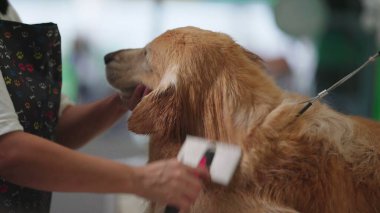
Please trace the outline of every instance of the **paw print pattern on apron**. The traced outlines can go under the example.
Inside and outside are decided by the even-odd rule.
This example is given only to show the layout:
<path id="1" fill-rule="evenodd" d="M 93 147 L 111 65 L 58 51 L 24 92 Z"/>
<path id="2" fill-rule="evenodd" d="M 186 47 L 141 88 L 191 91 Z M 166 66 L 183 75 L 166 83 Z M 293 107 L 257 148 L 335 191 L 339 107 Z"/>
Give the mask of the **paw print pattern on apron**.
<path id="1" fill-rule="evenodd" d="M 54 130 L 58 121 L 58 113 L 60 102 L 61 80 L 61 56 L 60 35 L 56 24 L 50 23 L 30 25 L 14 22 L 0 20 L 0 69 L 20 122 L 26 132 L 54 141 Z M 0 177 L 0 213 L 46 213 L 50 211 L 51 192 L 40 191 L 16 185 L 8 182 L 4 179 Z"/>

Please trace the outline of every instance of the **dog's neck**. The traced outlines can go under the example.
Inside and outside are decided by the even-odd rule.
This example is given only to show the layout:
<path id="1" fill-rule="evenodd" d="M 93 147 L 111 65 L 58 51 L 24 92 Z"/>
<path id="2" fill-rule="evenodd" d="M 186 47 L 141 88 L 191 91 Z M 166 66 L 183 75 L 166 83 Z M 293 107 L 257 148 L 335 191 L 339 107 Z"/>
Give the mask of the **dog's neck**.
<path id="1" fill-rule="evenodd" d="M 171 141 L 179 144 L 185 139 L 186 135 L 192 135 L 225 142 L 237 143 L 245 138 L 253 128 L 262 122 L 266 115 L 278 105 L 282 100 L 282 92 L 266 74 L 262 72 L 259 68 L 251 70 L 249 68 L 231 72 L 226 71 L 212 80 L 212 84 L 203 83 L 200 85 L 208 85 L 207 88 L 198 87 L 196 83 L 192 82 L 180 88 L 170 87 L 163 91 L 154 92 L 145 97 L 134 111 L 129 121 L 129 129 L 140 134 L 149 134 L 158 141 Z"/>
<path id="2" fill-rule="evenodd" d="M 226 78 L 220 77 L 208 91 L 194 91 L 190 98 L 194 100 L 190 102 L 194 106 L 192 111 L 187 113 L 192 116 L 185 120 L 192 121 L 188 127 L 188 134 L 226 142 L 237 143 L 245 138 L 253 128 L 262 122 L 266 115 L 278 105 L 282 99 L 282 92 L 267 75 L 260 71 L 255 74 L 254 78 L 251 76 L 244 76 L 244 73 L 235 73 L 234 76 Z M 197 96 L 204 96 L 200 98 Z M 238 77 L 242 77 L 240 80 Z"/>

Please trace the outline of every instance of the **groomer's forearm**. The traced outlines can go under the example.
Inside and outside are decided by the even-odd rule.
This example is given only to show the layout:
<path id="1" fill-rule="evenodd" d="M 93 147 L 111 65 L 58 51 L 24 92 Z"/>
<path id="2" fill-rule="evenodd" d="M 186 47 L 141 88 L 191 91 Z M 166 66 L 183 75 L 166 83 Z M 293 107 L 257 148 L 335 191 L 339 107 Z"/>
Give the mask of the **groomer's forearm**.
<path id="1" fill-rule="evenodd" d="M 94 157 L 82 154 L 46 140 L 23 132 L 15 132 L 0 137 L 0 175 L 9 181 L 17 184 L 42 190 L 52 191 L 75 192 L 106 192 L 115 193 L 122 192 L 127 193 L 136 192 L 135 188 L 138 182 L 136 175 L 136 169 L 125 165 L 108 160 Z"/>
<path id="2" fill-rule="evenodd" d="M 58 142 L 63 145 L 72 148 L 77 148 L 83 145 L 102 132 L 108 128 L 117 121 L 120 117 L 126 113 L 127 109 L 123 107 L 120 98 L 116 94 L 105 99 L 89 104 L 68 107 L 60 118 L 56 131 Z"/>

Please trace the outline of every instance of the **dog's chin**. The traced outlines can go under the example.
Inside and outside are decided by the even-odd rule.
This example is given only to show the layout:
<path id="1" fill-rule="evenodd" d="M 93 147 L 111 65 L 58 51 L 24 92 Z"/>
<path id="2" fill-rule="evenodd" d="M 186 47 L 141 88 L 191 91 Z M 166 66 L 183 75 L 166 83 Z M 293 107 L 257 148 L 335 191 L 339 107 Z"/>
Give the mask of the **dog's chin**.
<path id="1" fill-rule="evenodd" d="M 137 83 L 129 84 L 126 87 L 125 83 L 124 83 L 118 79 L 113 79 L 108 76 L 107 75 L 107 79 L 109 83 L 113 88 L 117 90 L 122 94 L 124 98 L 129 99 L 133 94 L 138 84 Z"/>
<path id="2" fill-rule="evenodd" d="M 138 85 L 136 85 L 132 86 L 123 88 L 121 88 L 119 90 L 124 97 L 128 99 L 131 98 L 137 86 Z"/>
<path id="3" fill-rule="evenodd" d="M 145 85 L 141 83 L 140 83 L 133 86 L 126 87 L 119 89 L 120 93 L 122 94 L 123 98 L 129 100 L 129 99 L 137 105 L 140 101 L 141 103 L 142 98 L 147 95 L 152 91 L 150 88 Z M 137 88 L 138 87 L 140 88 Z"/>

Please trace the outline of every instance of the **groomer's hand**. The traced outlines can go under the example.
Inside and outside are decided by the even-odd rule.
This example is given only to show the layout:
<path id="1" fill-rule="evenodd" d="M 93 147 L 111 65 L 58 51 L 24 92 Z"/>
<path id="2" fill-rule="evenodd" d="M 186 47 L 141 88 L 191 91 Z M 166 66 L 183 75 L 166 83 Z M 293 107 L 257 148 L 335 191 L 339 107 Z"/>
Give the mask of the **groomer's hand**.
<path id="1" fill-rule="evenodd" d="M 123 95 L 125 94 L 120 94 L 120 97 L 122 101 L 124 106 L 128 108 L 129 110 L 133 110 L 145 95 L 149 94 L 151 91 L 150 89 L 141 84 L 138 84 L 131 96 Z"/>
<path id="2" fill-rule="evenodd" d="M 152 163 L 137 169 L 138 178 L 136 188 L 137 186 L 137 194 L 150 200 L 163 204 L 168 204 L 176 207 L 182 211 L 187 211 L 197 198 L 202 189 L 202 184 L 201 179 L 206 180 L 211 180 L 207 170 L 203 168 L 192 168 L 184 165 L 175 159 L 171 159 L 169 160 L 165 160 Z"/>

